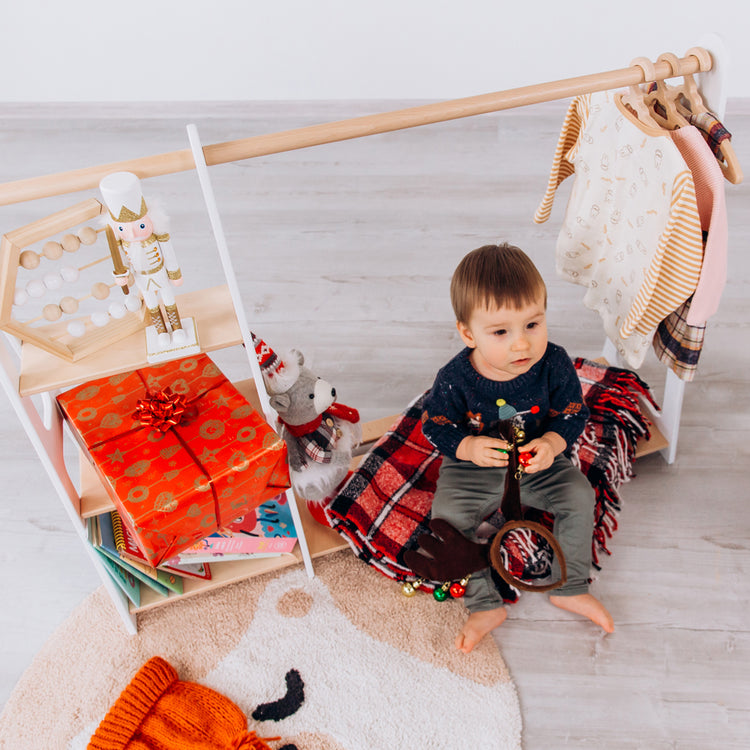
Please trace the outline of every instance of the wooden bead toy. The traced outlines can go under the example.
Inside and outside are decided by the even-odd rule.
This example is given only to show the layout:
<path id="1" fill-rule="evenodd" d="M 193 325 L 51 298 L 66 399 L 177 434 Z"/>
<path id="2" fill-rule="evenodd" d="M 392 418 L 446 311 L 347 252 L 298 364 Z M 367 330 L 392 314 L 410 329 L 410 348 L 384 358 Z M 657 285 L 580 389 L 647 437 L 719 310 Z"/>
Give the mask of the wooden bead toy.
<path id="1" fill-rule="evenodd" d="M 59 305 L 62 311 L 67 314 L 72 314 L 78 311 L 79 303 L 75 298 L 68 296 L 61 298 Z"/>
<path id="2" fill-rule="evenodd" d="M 63 279 L 59 274 L 55 273 L 49 273 L 45 274 L 42 280 L 44 285 L 48 289 L 53 290 L 60 289 L 63 284 Z"/>
<path id="3" fill-rule="evenodd" d="M 78 279 L 80 274 L 78 269 L 74 267 L 70 266 L 64 266 L 60 268 L 60 275 L 64 281 L 70 283 L 74 282 Z"/>
<path id="4" fill-rule="evenodd" d="M 109 315 L 114 319 L 121 319 L 125 317 L 127 310 L 124 304 L 120 302 L 112 302 L 109 307 L 108 310 Z"/>
<path id="5" fill-rule="evenodd" d="M 105 311 L 97 311 L 91 314 L 90 319 L 94 326 L 98 327 L 102 327 L 106 326 L 109 322 L 110 318 L 109 314 Z"/>
<path id="6" fill-rule="evenodd" d="M 104 300 L 109 296 L 110 292 L 110 288 L 106 283 L 102 282 L 96 282 L 91 289 L 91 293 L 94 298 L 100 300 Z"/>
<path id="7" fill-rule="evenodd" d="M 45 257 L 51 260 L 58 260 L 63 254 L 63 249 L 60 243 L 53 241 L 47 241 L 42 248 L 42 252 Z"/>
<path id="8" fill-rule="evenodd" d="M 77 235 L 71 234 L 67 234 L 61 239 L 61 244 L 64 250 L 68 252 L 76 252 L 80 247 L 81 242 Z"/>
<path id="9" fill-rule="evenodd" d="M 58 320 L 62 315 L 62 311 L 59 305 L 53 304 L 48 304 L 44 306 L 42 313 L 45 319 L 52 322 Z"/>
<path id="10" fill-rule="evenodd" d="M 86 330 L 85 324 L 81 321 L 75 320 L 77 321 L 71 321 L 67 328 L 69 334 L 74 337 L 79 338 L 85 334 Z"/>
<path id="11" fill-rule="evenodd" d="M 45 287 L 42 281 L 37 279 L 33 279 L 28 283 L 26 287 L 26 291 L 30 297 L 35 298 L 40 298 L 44 295 L 45 291 Z"/>
<path id="12" fill-rule="evenodd" d="M 82 228 L 78 234 L 81 243 L 85 245 L 91 245 L 95 243 L 97 239 L 97 231 L 92 227 L 88 226 Z"/>
<path id="13" fill-rule="evenodd" d="M 32 270 L 38 267 L 40 262 L 40 257 L 35 251 L 27 250 L 21 253 L 19 257 L 19 265 L 26 269 Z"/>

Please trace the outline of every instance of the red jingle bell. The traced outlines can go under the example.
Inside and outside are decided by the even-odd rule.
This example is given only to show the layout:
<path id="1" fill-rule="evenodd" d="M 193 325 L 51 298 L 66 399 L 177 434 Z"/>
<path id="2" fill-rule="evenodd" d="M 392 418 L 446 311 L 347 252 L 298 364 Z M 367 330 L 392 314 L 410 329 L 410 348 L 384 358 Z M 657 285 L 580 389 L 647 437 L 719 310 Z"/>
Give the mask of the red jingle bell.
<path id="1" fill-rule="evenodd" d="M 530 452 L 524 452 L 520 453 L 519 452 L 518 461 L 519 464 L 524 467 L 528 466 L 528 465 L 534 454 Z"/>
<path id="2" fill-rule="evenodd" d="M 465 595 L 466 590 L 465 586 L 460 583 L 456 582 L 451 585 L 449 590 L 451 597 L 456 598 L 460 598 Z"/>

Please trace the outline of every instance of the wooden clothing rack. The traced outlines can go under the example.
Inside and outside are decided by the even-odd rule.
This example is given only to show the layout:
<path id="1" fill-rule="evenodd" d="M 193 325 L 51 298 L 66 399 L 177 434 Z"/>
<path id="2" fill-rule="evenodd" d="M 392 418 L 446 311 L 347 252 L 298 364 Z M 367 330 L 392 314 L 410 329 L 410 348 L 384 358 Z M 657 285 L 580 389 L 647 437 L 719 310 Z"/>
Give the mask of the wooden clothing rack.
<path id="1" fill-rule="evenodd" d="M 227 281 L 227 287 L 186 295 L 183 302 L 197 321 L 204 324 L 200 339 L 204 352 L 243 343 L 255 383 L 263 383 L 249 332 L 249 328 L 212 189 L 208 167 L 246 159 L 488 113 L 685 75 L 700 74 L 701 94 L 717 117 L 723 117 L 725 102 L 723 83 L 723 49 L 717 37 L 710 45 L 690 49 L 684 57 L 652 62 L 640 57 L 626 68 L 394 111 L 203 146 L 193 125 L 188 127 L 189 149 L 0 184 L 0 205 L 8 205 L 98 188 L 101 178 L 115 171 L 131 171 L 142 179 L 196 169 Z M 122 340 L 115 346 L 71 362 L 6 334 L 10 346 L 0 346 L 0 379 L 20 419 L 130 632 L 135 632 L 136 617 L 86 541 L 85 516 L 101 512 L 101 506 L 85 498 L 91 484 L 83 467 L 80 491 L 69 477 L 63 457 L 63 428 L 53 397 L 61 388 L 147 365 L 141 335 Z M 662 412 L 652 415 L 665 439 L 664 450 L 667 461 L 674 461 L 684 383 L 668 371 Z M 306 522 L 292 502 L 299 538 L 301 559 L 312 576 L 312 557 L 346 546 L 334 531 Z M 17 243 L 43 237 L 52 228 L 61 231 L 57 214 L 5 235 L 0 256 L 0 283 L 6 262 L 1 256 Z M 264 388 L 248 389 L 269 420 L 274 417 Z M 364 426 L 365 440 L 377 438 L 390 424 L 391 417 Z M 270 569 L 266 560 L 261 565 L 226 576 L 217 586 Z M 605 346 L 604 356 L 611 362 L 618 362 L 613 344 Z M 43 408 L 40 414 L 31 396 L 40 394 Z M 10 272 L 5 268 L 4 292 L 7 298 Z M 203 301 L 208 295 L 213 299 L 210 306 Z M 1 313 L 13 304 L 6 301 Z"/>

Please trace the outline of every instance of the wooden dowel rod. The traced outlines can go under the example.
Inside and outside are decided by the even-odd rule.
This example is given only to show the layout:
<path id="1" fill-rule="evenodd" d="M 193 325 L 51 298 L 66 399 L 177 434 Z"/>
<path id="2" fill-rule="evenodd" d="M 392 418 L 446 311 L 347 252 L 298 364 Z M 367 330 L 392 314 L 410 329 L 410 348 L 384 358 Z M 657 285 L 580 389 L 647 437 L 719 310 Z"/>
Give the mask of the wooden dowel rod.
<path id="1" fill-rule="evenodd" d="M 644 73 L 640 67 L 632 66 L 627 68 L 522 87 L 493 93 L 429 104 L 410 108 L 209 145 L 203 149 L 207 166 L 211 166 L 261 156 L 431 124 L 571 97 L 582 94 L 644 83 Z M 106 174 L 116 171 L 131 171 L 141 179 L 193 169 L 195 165 L 190 149 L 7 183 L 0 185 L 0 206 L 94 188 Z M 679 75 L 700 73 L 700 62 L 693 54 L 679 60 Z M 674 75 L 668 61 L 654 62 L 655 80 L 663 80 Z"/>

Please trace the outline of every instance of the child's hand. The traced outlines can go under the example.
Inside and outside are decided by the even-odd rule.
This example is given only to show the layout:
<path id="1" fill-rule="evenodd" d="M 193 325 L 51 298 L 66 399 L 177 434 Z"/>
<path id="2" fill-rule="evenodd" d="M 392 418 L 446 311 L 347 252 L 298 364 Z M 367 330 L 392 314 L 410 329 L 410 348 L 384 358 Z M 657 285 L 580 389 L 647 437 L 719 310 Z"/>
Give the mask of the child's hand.
<path id="1" fill-rule="evenodd" d="M 508 443 L 501 439 L 484 436 L 468 436 L 461 441 L 456 452 L 456 457 L 460 460 L 470 461 L 481 467 L 505 467 L 508 463 Z"/>
<path id="2" fill-rule="evenodd" d="M 563 438 L 556 433 L 550 432 L 542 436 L 531 441 L 525 445 L 519 447 L 520 452 L 532 454 L 524 467 L 525 473 L 535 473 L 549 468 L 558 454 L 564 450 L 567 444 Z"/>

